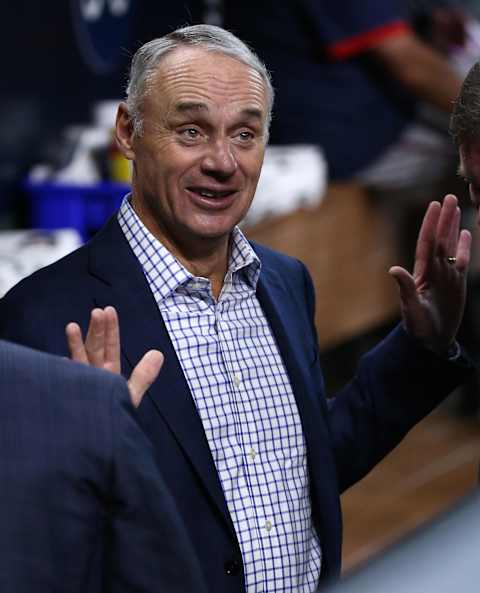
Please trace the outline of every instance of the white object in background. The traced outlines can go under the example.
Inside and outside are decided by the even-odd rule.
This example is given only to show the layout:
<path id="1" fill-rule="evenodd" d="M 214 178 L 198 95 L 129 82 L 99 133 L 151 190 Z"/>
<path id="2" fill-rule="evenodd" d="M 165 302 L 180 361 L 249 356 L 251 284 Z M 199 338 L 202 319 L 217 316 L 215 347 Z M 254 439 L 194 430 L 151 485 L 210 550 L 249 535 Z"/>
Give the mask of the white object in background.
<path id="1" fill-rule="evenodd" d="M 93 118 L 93 122 L 96 127 L 107 128 L 105 129 L 113 130 L 115 126 L 116 117 L 119 103 L 121 102 L 121 99 L 116 99 L 114 100 L 105 100 L 95 103 L 92 110 Z"/>
<path id="2" fill-rule="evenodd" d="M 267 146 L 263 167 L 253 203 L 242 224 L 253 225 L 268 217 L 275 217 L 284 215 L 303 207 L 314 207 L 319 204 L 325 193 L 327 185 L 327 165 L 321 148 L 313 145 L 295 145 L 281 146 Z"/>
<path id="3" fill-rule="evenodd" d="M 111 145 L 117 110 L 120 100 L 105 100 L 95 104 L 92 111 L 93 119 L 92 125 L 82 129 L 78 137 L 78 141 L 70 163 L 63 169 L 54 174 L 54 179 L 59 182 L 71 184 L 92 184 L 102 181 L 102 175 L 94 156 L 102 151 L 106 153 Z"/>
<path id="4" fill-rule="evenodd" d="M 109 145 L 111 136 L 111 131 L 104 128 L 86 127 L 80 133 L 78 137 L 78 143 L 75 148 L 70 163 L 64 168 L 54 173 L 53 180 L 67 184 L 93 184 L 101 181 L 101 176 L 94 156 L 96 151 L 104 150 Z"/>
<path id="5" fill-rule="evenodd" d="M 38 269 L 50 264 L 66 255 L 81 245 L 82 240 L 78 232 L 73 229 L 62 229 L 50 231 L 34 230 L 0 231 L 0 298 L 18 282 Z"/>
<path id="6" fill-rule="evenodd" d="M 109 145 L 111 145 L 117 110 L 120 100 L 99 101 L 94 105 L 92 111 L 93 120 L 92 124 L 87 126 L 79 125 L 68 126 L 63 133 L 67 144 L 74 147 L 71 158 L 67 165 L 59 170 L 55 170 L 49 163 L 42 163 L 34 166 L 29 175 L 31 181 L 40 183 L 48 181 L 54 181 L 66 184 L 90 185 L 102 181 L 102 176 L 96 158 L 103 152 L 107 153 Z"/>
<path id="7" fill-rule="evenodd" d="M 51 182 L 60 182 L 66 184 L 76 184 L 80 185 L 97 183 L 102 179 L 94 156 L 96 151 L 103 149 L 107 146 L 110 140 L 110 133 L 102 128 L 96 128 L 73 125 L 65 128 L 64 135 L 68 143 L 74 147 L 71 158 L 67 165 L 61 169 L 57 170 L 51 165 L 47 163 L 41 163 L 34 166 L 29 174 L 29 180 L 36 183 Z"/>
<path id="8" fill-rule="evenodd" d="M 452 66 L 461 77 L 464 78 L 473 64 L 478 61 L 480 54 L 480 22 L 474 18 L 469 18 L 465 25 L 465 41 L 463 46 L 451 46 L 448 57 Z"/>

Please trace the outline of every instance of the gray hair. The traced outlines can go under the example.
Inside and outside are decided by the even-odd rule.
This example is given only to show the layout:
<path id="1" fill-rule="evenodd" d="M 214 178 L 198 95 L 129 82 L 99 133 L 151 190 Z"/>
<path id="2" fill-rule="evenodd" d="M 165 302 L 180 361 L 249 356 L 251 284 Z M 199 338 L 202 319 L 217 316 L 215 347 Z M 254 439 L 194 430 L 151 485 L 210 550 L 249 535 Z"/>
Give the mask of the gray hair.
<path id="1" fill-rule="evenodd" d="M 199 47 L 208 51 L 217 52 L 231 57 L 247 65 L 259 74 L 263 79 L 267 95 L 267 112 L 266 131 L 267 137 L 273 108 L 274 92 L 270 75 L 264 64 L 248 46 L 232 33 L 218 26 L 202 24 L 180 28 L 162 37 L 149 41 L 139 48 L 133 57 L 126 92 L 126 103 L 132 121 L 134 133 L 140 136 L 143 131 L 143 124 L 141 112 L 142 102 L 147 91 L 147 84 L 156 73 L 161 60 L 177 48 L 184 46 Z"/>
<path id="2" fill-rule="evenodd" d="M 468 141 L 475 140 L 480 141 L 480 62 L 477 62 L 469 71 L 463 83 L 458 97 L 455 101 L 450 121 L 450 132 L 457 147 Z"/>

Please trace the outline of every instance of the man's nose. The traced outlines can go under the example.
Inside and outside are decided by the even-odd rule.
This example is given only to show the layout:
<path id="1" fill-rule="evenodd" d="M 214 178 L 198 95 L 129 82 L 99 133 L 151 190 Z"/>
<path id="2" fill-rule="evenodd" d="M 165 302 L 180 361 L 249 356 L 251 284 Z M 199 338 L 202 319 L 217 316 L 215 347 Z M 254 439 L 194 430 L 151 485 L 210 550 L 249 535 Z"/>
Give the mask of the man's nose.
<path id="1" fill-rule="evenodd" d="M 227 139 L 217 139 L 210 144 L 204 157 L 202 163 L 202 168 L 205 173 L 220 178 L 227 178 L 233 175 L 237 169 L 238 165 L 233 148 Z"/>

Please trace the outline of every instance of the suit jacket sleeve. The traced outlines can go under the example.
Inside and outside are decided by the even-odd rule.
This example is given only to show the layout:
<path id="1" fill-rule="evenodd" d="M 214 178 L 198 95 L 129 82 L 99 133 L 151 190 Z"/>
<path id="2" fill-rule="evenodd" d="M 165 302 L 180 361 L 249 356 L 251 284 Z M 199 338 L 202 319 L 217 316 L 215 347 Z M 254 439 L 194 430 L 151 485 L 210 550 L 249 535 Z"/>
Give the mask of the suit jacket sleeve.
<path id="1" fill-rule="evenodd" d="M 40 593 L 54 591 L 73 593 L 106 593 L 157 592 L 188 593 L 205 591 L 196 558 L 177 511 L 151 453 L 149 442 L 135 421 L 125 381 L 120 377 L 42 353 L 0 341 L 1 408 L 0 435 L 0 589 L 3 593 Z"/>
<path id="2" fill-rule="evenodd" d="M 327 400 L 328 406 L 327 419 L 337 468 L 340 491 L 344 490 L 367 474 L 370 469 L 398 444 L 411 428 L 430 412 L 473 372 L 473 365 L 463 354 L 454 363 L 426 349 L 399 325 L 374 348 L 361 358 L 354 378 L 344 388 Z M 313 284 L 307 270 L 303 267 L 304 272 L 306 301 L 310 319 L 310 332 L 315 335 L 314 318 L 314 306 L 315 300 Z M 324 386 L 319 362 L 314 368 L 315 384 Z"/>

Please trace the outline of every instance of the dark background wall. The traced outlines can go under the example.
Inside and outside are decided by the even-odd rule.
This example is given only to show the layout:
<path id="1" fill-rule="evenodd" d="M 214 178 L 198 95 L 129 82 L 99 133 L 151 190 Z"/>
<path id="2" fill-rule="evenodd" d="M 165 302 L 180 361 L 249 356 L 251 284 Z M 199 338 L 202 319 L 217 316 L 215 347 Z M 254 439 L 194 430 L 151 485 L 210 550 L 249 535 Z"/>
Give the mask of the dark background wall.
<path id="1" fill-rule="evenodd" d="M 0 38 L 0 47 L 2 59 L 2 80 L 0 84 L 0 225 L 3 213 L 16 210 L 21 201 L 20 182 L 33 163 L 41 161 L 48 157 L 62 129 L 68 123 L 89 121 L 93 102 L 103 99 L 121 97 L 124 90 L 128 63 L 131 55 L 143 42 L 166 33 L 178 26 L 203 21 L 205 11 L 201 0 L 14 0 L 2 3 L 2 32 Z"/>

